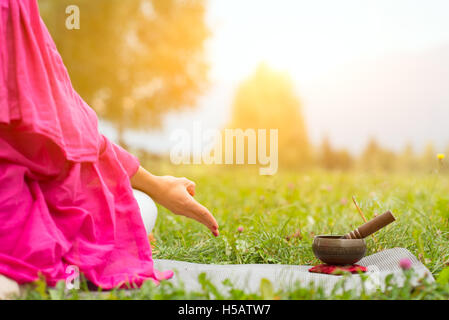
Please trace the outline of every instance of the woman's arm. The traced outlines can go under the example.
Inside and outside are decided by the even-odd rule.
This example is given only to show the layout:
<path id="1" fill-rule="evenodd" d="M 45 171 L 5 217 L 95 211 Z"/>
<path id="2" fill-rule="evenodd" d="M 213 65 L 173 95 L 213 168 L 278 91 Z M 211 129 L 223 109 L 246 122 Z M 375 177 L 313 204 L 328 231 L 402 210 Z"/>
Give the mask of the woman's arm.
<path id="1" fill-rule="evenodd" d="M 131 183 L 132 187 L 148 194 L 152 199 L 172 212 L 176 214 L 185 216 L 194 219 L 209 228 L 215 236 L 219 236 L 218 225 L 215 219 L 209 210 L 196 201 L 193 197 L 195 193 L 195 183 L 185 178 L 177 178 L 169 176 L 156 176 L 147 171 L 143 167 L 139 167 L 138 171 L 131 178 Z"/>

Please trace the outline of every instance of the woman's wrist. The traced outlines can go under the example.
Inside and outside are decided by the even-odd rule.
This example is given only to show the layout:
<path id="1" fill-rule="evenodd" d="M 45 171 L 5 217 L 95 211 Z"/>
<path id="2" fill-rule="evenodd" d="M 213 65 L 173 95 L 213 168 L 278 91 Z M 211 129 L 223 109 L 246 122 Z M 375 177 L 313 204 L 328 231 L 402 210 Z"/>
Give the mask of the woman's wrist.
<path id="1" fill-rule="evenodd" d="M 162 192 L 163 194 L 164 184 L 161 177 L 152 174 L 146 170 L 142 167 L 139 168 L 135 175 L 131 177 L 130 181 L 133 188 L 141 191 L 145 193 L 152 198 L 157 202 L 157 199 Z"/>

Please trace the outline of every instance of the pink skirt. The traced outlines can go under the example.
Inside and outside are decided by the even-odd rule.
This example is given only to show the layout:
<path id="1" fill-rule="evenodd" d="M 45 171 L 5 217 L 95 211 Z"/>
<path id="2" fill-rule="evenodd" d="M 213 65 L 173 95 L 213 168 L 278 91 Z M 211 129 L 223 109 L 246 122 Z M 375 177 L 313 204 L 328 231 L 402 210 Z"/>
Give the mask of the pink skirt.
<path id="1" fill-rule="evenodd" d="M 129 178 L 138 170 L 139 162 L 136 158 L 98 133 L 96 114 L 79 96 L 73 88 L 66 70 L 52 40 L 39 15 L 36 0 L 0 0 L 0 273 L 22 284 L 36 280 L 41 274 L 51 286 L 71 276 L 71 266 L 75 266 L 94 284 L 105 289 L 111 289 L 116 287 L 139 286 L 148 279 L 158 282 L 173 275 L 172 271 L 160 272 L 154 269 L 151 250 L 136 200 L 133 196 Z"/>

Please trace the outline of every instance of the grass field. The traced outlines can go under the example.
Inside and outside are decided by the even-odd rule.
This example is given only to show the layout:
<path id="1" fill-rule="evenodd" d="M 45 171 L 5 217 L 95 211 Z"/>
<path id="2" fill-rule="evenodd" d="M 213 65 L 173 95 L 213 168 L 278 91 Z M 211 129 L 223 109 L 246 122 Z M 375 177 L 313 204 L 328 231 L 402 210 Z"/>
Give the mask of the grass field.
<path id="1" fill-rule="evenodd" d="M 371 237 L 367 241 L 369 254 L 388 248 L 399 247 L 407 248 L 423 262 L 436 277 L 449 265 L 449 177 L 437 174 L 346 173 L 317 171 L 297 172 L 280 172 L 274 176 L 259 176 L 256 169 L 201 168 L 195 167 L 156 167 L 156 173 L 186 176 L 197 183 L 197 199 L 212 211 L 220 226 L 220 237 L 214 238 L 205 227 L 183 217 L 175 216 L 162 208 L 154 232 L 156 240 L 153 254 L 155 258 L 180 260 L 201 263 L 232 264 L 244 264 L 248 263 L 313 265 L 318 263 L 310 248 L 314 234 L 343 234 L 363 223 L 351 200 L 351 196 L 355 195 L 360 206 L 368 219 L 390 209 L 398 219 L 394 224 L 376 234 L 376 243 Z M 276 292 L 269 296 L 282 299 L 351 298 L 398 299 L 420 298 L 449 298 L 449 286 L 444 276 L 440 276 L 440 283 L 425 285 L 418 289 L 412 287 L 398 288 L 393 287 L 386 291 L 360 297 L 353 292 L 327 297 L 319 290 L 299 287 L 291 292 Z M 186 293 L 183 287 L 175 288 L 167 281 L 157 288 L 148 283 L 141 289 L 130 294 L 119 291 L 114 291 L 104 296 L 111 299 L 128 298 L 264 298 L 264 290 L 258 295 L 247 295 L 237 290 L 232 290 L 227 295 L 217 292 L 207 280 L 202 279 L 204 292 Z M 30 291 L 26 298 L 81 298 L 80 293 L 64 294 L 62 287 L 46 295 L 43 289 Z"/>

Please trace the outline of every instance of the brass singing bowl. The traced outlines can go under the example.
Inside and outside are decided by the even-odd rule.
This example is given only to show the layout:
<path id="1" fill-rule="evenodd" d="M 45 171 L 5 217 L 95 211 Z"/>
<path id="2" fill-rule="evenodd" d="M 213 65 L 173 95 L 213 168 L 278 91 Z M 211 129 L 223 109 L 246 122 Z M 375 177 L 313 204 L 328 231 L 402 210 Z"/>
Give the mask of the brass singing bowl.
<path id="1" fill-rule="evenodd" d="M 341 239 L 342 236 L 334 235 L 319 235 L 314 237 L 312 248 L 315 256 L 324 263 L 332 265 L 351 265 L 357 262 L 365 256 L 366 252 L 366 243 L 364 239 Z"/>

